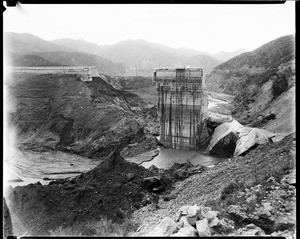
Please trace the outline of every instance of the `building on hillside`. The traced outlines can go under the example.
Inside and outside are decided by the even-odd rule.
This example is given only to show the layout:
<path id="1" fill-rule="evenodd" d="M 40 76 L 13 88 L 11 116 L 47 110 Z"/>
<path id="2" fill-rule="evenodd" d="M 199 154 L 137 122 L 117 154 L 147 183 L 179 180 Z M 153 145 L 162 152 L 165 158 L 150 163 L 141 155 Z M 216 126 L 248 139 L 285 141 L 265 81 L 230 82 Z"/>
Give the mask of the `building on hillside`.
<path id="1" fill-rule="evenodd" d="M 99 73 L 96 67 L 92 66 L 90 67 L 84 67 L 83 69 L 84 73 L 80 75 L 80 77 L 82 81 L 92 81 L 93 79 L 93 77 L 100 77 Z"/>
<path id="2" fill-rule="evenodd" d="M 204 97 L 203 84 L 203 68 L 177 68 L 175 69 L 157 69 L 154 73 L 154 80 L 157 84 L 158 98 L 158 115 L 160 122 L 160 142 L 167 147 L 178 148 L 197 149 L 199 145 L 199 140 L 203 127 L 203 123 L 208 104 L 207 97 Z"/>

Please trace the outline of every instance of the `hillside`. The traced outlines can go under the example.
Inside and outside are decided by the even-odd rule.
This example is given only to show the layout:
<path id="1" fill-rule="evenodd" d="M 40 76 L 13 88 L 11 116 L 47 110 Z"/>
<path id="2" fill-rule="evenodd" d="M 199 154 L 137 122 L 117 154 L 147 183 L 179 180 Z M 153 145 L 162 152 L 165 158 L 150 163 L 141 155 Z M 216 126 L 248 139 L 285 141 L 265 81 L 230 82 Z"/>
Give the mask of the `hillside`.
<path id="1" fill-rule="evenodd" d="M 233 52 L 225 51 L 221 51 L 213 55 L 215 58 L 223 62 L 227 61 L 232 58 L 243 53 L 247 52 L 247 50 L 245 49 L 238 49 L 240 50 L 232 51 Z"/>
<path id="2" fill-rule="evenodd" d="M 159 202 L 156 208 L 152 205 L 147 206 L 134 212 L 134 219 L 138 222 L 142 221 L 141 230 L 133 235 L 138 236 L 146 235 L 158 225 L 164 217 L 168 217 L 178 221 L 180 208 L 184 206 L 189 205 L 196 205 L 209 207 L 217 213 L 219 221 L 215 227 L 210 224 L 208 229 L 204 233 L 212 232 L 204 237 L 212 236 L 229 236 L 246 235 L 254 237 L 258 235 L 253 232 L 253 234 L 239 234 L 238 228 L 244 228 L 251 223 L 263 229 L 267 235 L 277 231 L 280 232 L 287 230 L 287 234 L 295 230 L 296 208 L 296 191 L 295 184 L 282 183 L 283 176 L 292 172 L 295 164 L 295 157 L 296 143 L 295 134 L 291 134 L 278 143 L 263 145 L 259 146 L 244 157 L 242 156 L 231 158 L 201 173 L 193 175 L 186 179 L 175 183 L 171 192 L 167 195 L 161 195 Z M 272 209 L 270 213 L 263 212 L 263 204 L 267 202 L 272 205 Z M 156 236 L 163 236 L 161 232 Z M 189 224 L 183 221 L 184 226 Z"/>
<path id="3" fill-rule="evenodd" d="M 100 78 L 95 78 L 90 82 L 82 82 L 78 77 L 71 75 L 55 75 L 49 74 L 41 75 L 27 74 L 23 73 L 10 75 L 6 82 L 9 98 L 7 105 L 13 105 L 7 110 L 11 129 L 15 129 L 18 147 L 21 149 L 42 150 L 52 149 L 72 152 L 80 155 L 97 158 L 106 156 L 114 150 L 117 149 L 121 151 L 126 145 L 138 141 L 136 153 L 147 149 L 140 147 L 140 144 L 147 144 L 151 147 L 155 147 L 156 142 L 156 138 L 143 132 L 145 125 L 131 109 L 131 107 L 136 107 L 143 104 L 143 100 L 136 95 L 122 90 L 117 90 Z"/>
<path id="4" fill-rule="evenodd" d="M 209 74 L 215 66 L 221 63 L 221 61 L 209 56 L 201 54 L 199 54 L 194 56 L 188 57 L 184 59 L 185 65 L 189 65 L 191 67 L 196 67 L 200 66 L 203 68 L 204 72 L 204 74 Z"/>
<path id="5" fill-rule="evenodd" d="M 57 63 L 62 65 L 75 66 L 96 66 L 99 72 L 99 73 L 113 75 L 123 75 L 125 72 L 125 66 L 121 63 L 117 63 L 98 56 L 81 52 L 66 52 L 62 51 L 56 52 L 45 52 L 47 51 L 38 53 L 39 56 L 49 61 Z"/>
<path id="6" fill-rule="evenodd" d="M 62 46 L 49 41 L 43 40 L 43 39 L 28 33 L 21 33 L 5 32 L 4 35 L 3 39 L 4 45 L 4 50 L 7 50 L 6 49 L 10 52 L 22 55 L 23 54 L 33 54 L 38 52 L 49 51 L 60 51 L 73 52 L 78 50 L 65 46 Z"/>
<path id="7" fill-rule="evenodd" d="M 175 164 L 170 170 L 165 170 L 154 167 L 147 169 L 126 161 L 116 153 L 111 154 L 100 164 L 95 168 L 72 179 L 65 179 L 53 181 L 48 186 L 38 183 L 7 189 L 7 203 L 13 217 L 17 217 L 23 227 L 23 235 L 26 231 L 29 235 L 84 236 L 123 235 L 144 236 L 156 227 L 164 217 L 169 217 L 175 225 L 171 227 L 169 223 L 156 232 L 156 236 L 165 236 L 165 230 L 172 234 L 184 227 L 195 225 L 196 217 L 190 220 L 190 212 L 186 217 L 185 221 L 179 221 L 179 212 L 182 206 L 198 205 L 203 209 L 202 213 L 209 211 L 214 214 L 207 214 L 210 219 L 209 227 L 204 233 L 215 236 L 257 235 L 255 231 L 248 229 L 250 223 L 256 226 L 265 235 L 285 233 L 290 236 L 295 230 L 296 220 L 296 192 L 293 175 L 293 169 L 295 162 L 295 135 L 291 134 L 280 142 L 259 146 L 247 155 L 229 159 L 212 168 L 196 167 L 186 164 Z M 123 225 L 116 228 L 107 228 L 113 226 L 105 217 Z M 218 217 L 213 226 L 211 222 L 212 217 Z M 164 185 L 160 191 L 154 191 L 160 185 Z M 241 234 L 246 229 L 247 234 Z"/>
<path id="8" fill-rule="evenodd" d="M 141 39 L 121 41 L 111 45 L 101 45 L 85 41 L 82 39 L 76 40 L 67 38 L 47 41 L 28 33 L 18 33 L 6 32 L 4 35 L 4 49 L 6 54 L 11 58 L 11 54 L 15 54 L 12 60 L 12 65 L 19 66 L 48 66 L 57 65 L 80 66 L 97 66 L 99 72 L 105 74 L 123 76 L 121 75 L 134 76 L 141 76 L 152 77 L 153 71 L 158 68 L 169 67 L 183 67 L 187 66 L 194 67 L 202 67 L 207 75 L 213 68 L 221 63 L 221 62 L 208 53 L 203 52 L 188 48 L 174 48 L 166 46 L 162 44 L 152 43 Z"/>
<path id="9" fill-rule="evenodd" d="M 125 67 L 124 64 L 118 63 L 112 61 L 96 55 L 83 52 L 79 49 L 76 49 L 76 45 L 69 44 L 68 46 L 57 44 L 51 41 L 47 41 L 33 35 L 26 33 L 18 33 L 6 32 L 4 35 L 4 51 L 10 65 L 17 66 L 92 66 L 97 66 L 98 71 L 103 74 L 119 75 L 123 75 L 125 71 Z M 90 49 L 93 50 L 89 44 Z"/>
<path id="10" fill-rule="evenodd" d="M 244 53 L 233 58 L 228 61 L 221 64 L 214 68 L 212 72 L 207 77 L 206 83 L 208 90 L 236 95 L 242 88 L 248 90 L 255 86 L 261 85 L 269 80 L 273 76 L 275 75 L 280 65 L 294 59 L 294 35 L 290 35 L 279 38 L 268 43 L 251 52 Z"/>
<path id="11" fill-rule="evenodd" d="M 81 39 L 77 39 L 77 40 L 69 38 L 64 38 L 62 39 L 57 39 L 50 42 L 52 42 L 59 45 L 67 47 L 70 47 L 79 51 L 86 52 L 84 53 L 94 54 L 98 55 L 100 51 L 110 46 L 111 45 L 100 45 L 95 43 L 84 41 L 86 40 Z"/>
<path id="12" fill-rule="evenodd" d="M 7 55 L 7 60 L 8 58 L 7 65 L 10 66 L 16 66 L 21 67 L 25 66 L 25 67 L 44 66 L 65 66 L 62 64 L 56 63 L 46 60 L 43 58 L 39 56 L 30 54 L 20 55 L 12 53 Z"/>
<path id="13" fill-rule="evenodd" d="M 206 85 L 209 91 L 221 92 L 234 95 L 236 96 L 235 103 L 234 117 L 238 119 L 241 123 L 247 124 L 255 122 L 256 126 L 263 126 L 268 120 L 272 119 L 272 113 L 276 118 L 276 114 L 283 115 L 278 112 L 279 108 L 275 108 L 271 106 L 272 102 L 277 99 L 282 99 L 281 104 L 286 103 L 281 96 L 295 85 L 295 35 L 288 35 L 274 40 L 262 46 L 251 52 L 244 53 L 229 60 L 214 68 L 212 72 L 206 77 Z M 293 113 L 294 101 L 292 100 L 284 107 L 289 107 Z M 277 118 L 278 124 L 285 124 L 284 118 Z M 260 124 L 256 121 L 260 119 Z M 293 123 L 291 121 L 289 125 Z"/>

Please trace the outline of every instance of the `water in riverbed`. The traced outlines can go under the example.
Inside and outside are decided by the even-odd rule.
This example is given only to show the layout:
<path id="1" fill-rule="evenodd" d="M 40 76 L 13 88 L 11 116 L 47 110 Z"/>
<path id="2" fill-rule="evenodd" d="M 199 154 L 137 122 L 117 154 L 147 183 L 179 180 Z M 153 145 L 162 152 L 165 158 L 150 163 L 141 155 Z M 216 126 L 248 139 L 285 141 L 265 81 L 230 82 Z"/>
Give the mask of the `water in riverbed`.
<path id="1" fill-rule="evenodd" d="M 145 162 L 140 165 L 144 166 L 145 168 L 149 168 L 152 164 L 159 168 L 163 168 L 166 169 L 171 167 L 175 163 L 182 163 L 189 162 L 194 165 L 198 165 L 200 164 L 209 167 L 211 167 L 225 160 L 225 158 L 220 158 L 208 155 L 206 152 L 202 151 L 188 150 L 159 147 L 159 153 L 155 158 L 150 161 Z"/>

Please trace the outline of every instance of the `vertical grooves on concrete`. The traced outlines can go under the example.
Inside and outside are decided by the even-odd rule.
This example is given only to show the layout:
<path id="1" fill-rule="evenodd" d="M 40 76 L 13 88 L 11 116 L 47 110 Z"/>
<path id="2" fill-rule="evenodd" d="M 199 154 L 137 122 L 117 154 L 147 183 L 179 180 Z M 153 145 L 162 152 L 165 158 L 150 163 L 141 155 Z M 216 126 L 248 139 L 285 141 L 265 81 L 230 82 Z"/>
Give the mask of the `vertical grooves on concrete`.
<path id="1" fill-rule="evenodd" d="M 163 69 L 157 70 L 154 77 L 158 87 L 158 114 L 160 118 L 161 133 L 160 138 L 161 141 L 164 145 L 175 148 L 187 148 L 196 149 L 199 135 L 203 119 L 202 106 L 202 73 L 202 69 L 198 68 L 199 69 Z"/>

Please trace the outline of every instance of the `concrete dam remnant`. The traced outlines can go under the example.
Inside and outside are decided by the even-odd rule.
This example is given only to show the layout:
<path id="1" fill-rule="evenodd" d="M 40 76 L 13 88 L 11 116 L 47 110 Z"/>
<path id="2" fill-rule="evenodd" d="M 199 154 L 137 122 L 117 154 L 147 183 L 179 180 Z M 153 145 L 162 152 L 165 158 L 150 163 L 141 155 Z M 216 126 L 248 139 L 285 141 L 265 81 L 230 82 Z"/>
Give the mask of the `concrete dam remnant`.
<path id="1" fill-rule="evenodd" d="M 177 68 L 175 69 L 157 69 L 154 73 L 154 80 L 157 84 L 158 98 L 158 115 L 160 122 L 160 142 L 167 147 L 189 149 L 198 149 L 201 145 L 203 137 L 207 137 L 206 124 L 208 101 L 207 93 L 203 89 L 203 68 Z"/>

